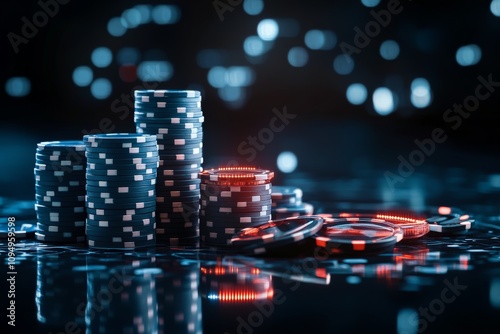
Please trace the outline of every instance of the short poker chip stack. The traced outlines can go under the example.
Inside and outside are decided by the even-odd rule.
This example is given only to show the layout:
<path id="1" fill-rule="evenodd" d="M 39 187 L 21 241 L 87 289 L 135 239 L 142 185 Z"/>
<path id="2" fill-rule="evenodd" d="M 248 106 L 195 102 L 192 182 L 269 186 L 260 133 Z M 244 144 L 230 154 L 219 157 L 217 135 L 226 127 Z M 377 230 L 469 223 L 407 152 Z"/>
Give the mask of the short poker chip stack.
<path id="1" fill-rule="evenodd" d="M 274 185 L 271 195 L 272 201 L 272 219 L 282 219 L 290 217 L 295 217 L 303 215 L 312 215 L 314 211 L 314 208 L 312 204 L 302 202 L 303 193 L 300 188 L 292 186 L 278 186 Z"/>
<path id="2" fill-rule="evenodd" d="M 100 134 L 84 136 L 87 160 L 86 185 L 86 208 L 87 212 L 86 227 L 86 234 L 89 247 L 104 249 L 133 249 L 141 247 L 151 247 L 156 244 L 155 233 L 155 226 L 156 194 L 155 190 L 158 162 L 158 149 L 156 137 L 151 135 L 112 133 L 114 134 Z"/>
<path id="3" fill-rule="evenodd" d="M 202 152 L 203 142 L 203 133 L 202 126 L 204 119 L 201 107 L 201 96 L 199 91 L 187 90 L 136 90 L 135 95 L 135 109 L 134 118 L 137 133 L 155 135 L 159 146 L 159 164 L 156 189 L 157 195 L 157 219 L 156 234 L 158 244 L 173 245 L 193 245 L 199 243 L 199 215 L 200 181 L 197 174 L 202 170 L 203 156 Z"/>
<path id="4" fill-rule="evenodd" d="M 230 246 L 232 236 L 243 228 L 255 226 L 267 222 L 271 219 L 271 198 L 272 186 L 271 182 L 275 172 L 251 167 L 232 167 L 206 170 L 199 174 L 202 183 L 201 189 L 200 231 L 202 243 L 206 246 Z"/>
<path id="5" fill-rule="evenodd" d="M 37 143 L 36 158 L 34 171 L 35 183 L 35 207 L 37 218 L 37 231 L 35 235 L 37 240 L 45 242 L 72 243 L 85 241 L 85 171 L 86 163 L 84 141 L 51 141 Z"/>

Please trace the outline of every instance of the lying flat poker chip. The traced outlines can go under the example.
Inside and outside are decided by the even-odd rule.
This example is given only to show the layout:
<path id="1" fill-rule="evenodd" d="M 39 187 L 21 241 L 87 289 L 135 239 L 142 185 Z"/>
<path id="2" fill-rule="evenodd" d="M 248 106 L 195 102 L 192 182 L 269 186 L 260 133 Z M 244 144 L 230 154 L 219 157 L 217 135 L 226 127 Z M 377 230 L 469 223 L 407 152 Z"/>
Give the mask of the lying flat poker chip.
<path id="1" fill-rule="evenodd" d="M 142 125 L 140 123 L 136 123 L 136 131 L 139 131 L 139 129 L 147 130 L 149 132 L 144 132 L 151 135 L 155 135 L 159 133 L 163 133 L 166 131 L 171 130 L 194 129 L 198 131 L 202 131 L 203 129 L 202 123 L 196 122 L 185 122 L 173 123 L 171 122 L 167 124 L 157 123 L 149 123 Z"/>
<path id="2" fill-rule="evenodd" d="M 430 233 L 435 234 L 448 235 L 465 233 L 470 230 L 474 221 L 473 219 L 461 219 L 459 215 L 443 215 L 437 216 L 430 217 L 426 219 L 429 225 Z"/>
<path id="3" fill-rule="evenodd" d="M 97 171 L 100 173 L 113 173 L 112 170 L 118 170 L 122 173 L 125 173 L 125 171 L 132 173 L 134 171 L 138 172 L 143 171 L 150 169 L 156 170 L 159 165 L 159 161 L 157 160 L 150 163 L 126 164 L 119 165 L 119 169 L 112 165 L 100 164 L 92 163 L 88 163 L 86 167 L 86 172 L 90 172 Z"/>
<path id="4" fill-rule="evenodd" d="M 186 111 L 181 113 L 180 114 L 177 110 L 167 111 L 136 111 L 134 112 L 134 116 L 144 119 L 157 118 L 175 117 L 179 117 L 194 118 L 203 116 L 203 112 L 202 111 L 198 111 L 195 109 L 191 111 L 184 110 Z"/>
<path id="5" fill-rule="evenodd" d="M 205 216 L 209 216 L 214 213 L 229 213 L 229 214 L 233 213 L 240 214 L 270 212 L 271 204 L 267 205 L 252 206 L 244 207 L 238 207 L 216 206 L 201 206 L 201 210 L 205 211 Z"/>
<path id="6" fill-rule="evenodd" d="M 200 217 L 203 217 L 207 219 L 211 219 L 216 221 L 220 219 L 222 220 L 226 219 L 233 219 L 235 220 L 243 218 L 261 218 L 268 217 L 272 214 L 270 210 L 266 211 L 250 212 L 241 212 L 223 213 L 219 212 L 207 211 L 204 209 L 200 209 Z"/>
<path id="7" fill-rule="evenodd" d="M 84 151 L 85 149 L 85 145 L 83 141 L 81 140 L 67 140 L 63 141 L 49 141 L 41 142 L 37 144 L 37 148 L 38 150 L 47 151 L 51 152 L 56 151 L 66 150 L 71 151 Z"/>
<path id="8" fill-rule="evenodd" d="M 267 222 L 272 219 L 270 213 L 269 215 L 253 217 L 245 216 L 230 215 L 218 216 L 212 215 L 211 217 L 201 216 L 200 214 L 200 222 L 206 222 L 211 221 L 215 224 L 241 224 L 262 223 Z"/>
<path id="9" fill-rule="evenodd" d="M 60 236 L 56 237 L 52 236 L 48 236 L 42 233 L 36 232 L 35 235 L 35 239 L 39 241 L 45 242 L 64 243 L 81 243 L 86 241 L 85 236 L 81 236 L 65 237 Z"/>
<path id="10" fill-rule="evenodd" d="M 295 198 L 298 199 L 303 197 L 303 193 L 301 189 L 296 187 L 288 186 L 278 186 L 274 185 L 272 189 L 272 191 L 271 195 L 274 201 L 275 200 L 279 200 L 291 198 Z"/>
<path id="11" fill-rule="evenodd" d="M 157 170 L 156 166 L 151 168 L 148 168 L 139 170 L 135 169 L 123 169 L 119 168 L 113 169 L 88 169 L 85 175 L 99 176 L 104 178 L 102 179 L 120 179 L 124 177 L 129 178 L 141 175 L 142 176 L 151 175 L 156 176 Z"/>
<path id="12" fill-rule="evenodd" d="M 238 246 L 251 246 L 256 247 L 255 253 L 260 253 L 259 247 L 265 245 L 267 250 L 267 245 L 276 246 L 281 246 L 299 241 L 307 238 L 319 232 L 323 225 L 324 219 L 317 216 L 303 216 L 299 217 L 290 218 L 279 220 L 273 220 L 263 224 L 253 227 L 245 228 L 235 235 L 231 240 L 231 244 Z M 261 251 L 266 252 L 265 249 Z"/>
<path id="13" fill-rule="evenodd" d="M 274 176 L 274 172 L 268 170 L 258 169 L 251 167 L 229 167 L 227 168 L 223 168 L 206 170 L 200 173 L 200 177 L 202 180 L 214 182 L 235 180 L 233 181 L 270 181 Z"/>
<path id="14" fill-rule="evenodd" d="M 331 254 L 336 254 L 358 252 L 378 252 L 388 250 L 393 248 L 395 244 L 403 239 L 404 235 L 402 228 L 395 224 L 384 222 L 372 223 L 370 218 L 361 218 L 354 220 L 347 218 L 325 218 L 325 222 L 321 230 L 313 237 L 317 246 L 324 248 Z"/>
<path id="15" fill-rule="evenodd" d="M 36 212 L 45 213 L 49 213 L 62 214 L 66 213 L 70 214 L 75 213 L 81 213 L 85 212 L 85 208 L 83 207 L 60 208 L 55 208 L 39 204 L 35 204 L 35 210 Z"/>
<path id="16" fill-rule="evenodd" d="M 35 163 L 35 169 L 39 171 L 62 171 L 70 173 L 74 171 L 84 171 L 86 166 L 82 164 L 66 166 L 61 166 L 57 163 Z"/>
<path id="17" fill-rule="evenodd" d="M 116 201 L 110 204 L 105 203 L 101 202 L 97 202 L 87 201 L 85 206 L 90 209 L 116 210 L 129 209 L 138 209 L 149 208 L 153 207 L 155 211 L 156 203 L 154 199 L 150 201 L 139 202 L 135 202 L 135 201 L 127 203 L 126 202 L 120 203 L 116 203 Z"/>
<path id="18" fill-rule="evenodd" d="M 111 159 L 120 160 L 114 164 L 120 163 L 124 163 L 128 159 L 154 159 L 158 157 L 158 151 L 150 151 L 145 153 L 136 153 L 132 154 L 124 153 L 125 154 L 119 153 L 107 153 L 103 152 L 99 153 L 87 152 L 85 154 L 87 158 L 89 163 L 101 163 L 101 160 Z"/>
<path id="19" fill-rule="evenodd" d="M 103 217 L 112 218 L 126 216 L 130 216 L 132 217 L 137 216 L 143 218 L 145 218 L 141 216 L 148 218 L 153 216 L 152 213 L 155 212 L 155 205 L 147 207 L 140 208 L 134 209 L 136 208 L 112 208 L 108 209 L 92 208 L 88 206 L 86 210 L 88 215 L 92 214 L 98 217 L 102 216 Z"/>
<path id="20" fill-rule="evenodd" d="M 85 229 L 85 225 L 56 225 L 58 224 L 49 225 L 38 223 L 37 226 L 38 231 L 44 234 L 46 234 L 46 232 L 51 233 L 64 233 L 62 232 L 72 233 L 78 235 L 84 235 Z"/>
<path id="21" fill-rule="evenodd" d="M 108 142 L 131 143 L 136 143 L 138 144 L 151 142 L 155 142 L 156 140 L 155 136 L 146 135 L 142 135 L 134 133 L 107 133 L 103 134 L 84 135 L 83 140 L 87 146 L 88 143 L 93 143 L 97 142 L 98 143 Z"/>
<path id="22" fill-rule="evenodd" d="M 46 164 L 59 165 L 62 167 L 66 166 L 81 165 L 86 163 L 85 155 L 84 152 L 81 152 L 81 155 L 67 155 L 62 156 L 56 155 L 45 155 L 37 153 L 35 155 L 35 164 Z"/>
<path id="23" fill-rule="evenodd" d="M 158 144 L 155 145 L 140 147 L 116 148 L 100 147 L 87 148 L 86 153 L 86 157 L 90 153 L 96 154 L 103 153 L 107 153 L 110 155 L 118 155 L 127 157 L 131 156 L 133 157 L 138 156 L 141 154 L 149 154 L 157 152 L 158 148 Z"/>
<path id="24" fill-rule="evenodd" d="M 201 96 L 200 91 L 194 90 L 134 90 L 134 96 L 136 100 L 144 100 L 141 98 L 145 96 L 150 97 L 174 97 L 172 98 L 178 97 L 182 98 L 183 97 L 197 97 Z"/>
<path id="25" fill-rule="evenodd" d="M 91 199 L 94 201 L 97 199 L 110 199 L 123 201 L 130 200 L 141 200 L 152 197 L 155 198 L 156 196 L 156 190 L 154 189 L 146 188 L 146 190 L 140 191 L 125 192 L 120 193 L 115 191 L 111 191 L 108 189 L 104 189 L 96 188 L 99 190 L 93 190 L 87 189 L 86 195 L 89 200 Z"/>
<path id="26" fill-rule="evenodd" d="M 117 228 L 127 226 L 136 227 L 145 226 L 153 226 L 156 222 L 156 218 L 155 217 L 151 218 L 140 218 L 129 220 L 126 223 L 122 221 L 111 220 L 99 219 L 95 219 L 87 218 L 85 221 L 87 226 L 99 227 L 106 228 Z"/>
<path id="27" fill-rule="evenodd" d="M 189 128 L 179 128 L 178 126 L 174 127 L 169 127 L 165 126 L 167 127 L 161 127 L 157 129 L 158 131 L 154 134 L 156 137 L 159 144 L 163 140 L 168 139 L 175 136 L 181 136 L 198 135 L 198 133 L 201 137 L 203 134 L 203 129 L 201 126 L 197 127 Z"/>
<path id="28" fill-rule="evenodd" d="M 207 203 L 212 204 L 221 203 L 222 206 L 226 203 L 246 202 L 249 203 L 269 203 L 271 206 L 271 199 L 269 195 L 257 195 L 259 194 L 245 196 L 241 193 L 231 194 L 227 194 L 227 192 L 223 192 L 218 196 L 207 196 L 201 191 L 201 196 Z"/>
<path id="29" fill-rule="evenodd" d="M 266 184 L 254 186 L 222 186 L 207 184 L 203 184 L 201 189 L 209 194 L 215 195 L 219 194 L 223 191 L 228 191 L 229 193 L 248 192 L 248 191 L 253 192 L 265 192 L 271 194 L 272 192 L 272 184 L 266 182 Z"/>
<path id="30" fill-rule="evenodd" d="M 86 178 L 87 184 L 91 181 L 98 182 L 107 182 L 111 187 L 115 186 L 115 187 L 123 185 L 126 186 L 131 186 L 138 187 L 140 183 L 145 186 L 150 185 L 156 185 L 156 173 L 146 174 L 139 174 L 127 176 L 112 176 L 94 175 L 87 172 Z"/>
<path id="31" fill-rule="evenodd" d="M 15 239 L 21 239 L 32 238 L 37 230 L 37 226 L 36 221 L 29 221 L 31 220 L 24 221 L 16 221 L 15 225 L 9 227 L 7 223 L 0 223 L 0 239 L 7 239 L 15 237 Z"/>
<path id="32" fill-rule="evenodd" d="M 89 160 L 87 165 L 94 165 L 97 170 L 99 165 L 105 168 L 113 167 L 111 168 L 118 168 L 140 164 L 159 164 L 159 160 L 158 156 L 153 156 L 155 157 L 145 158 L 135 157 L 121 158 L 119 159 L 115 158 L 97 159 Z"/>

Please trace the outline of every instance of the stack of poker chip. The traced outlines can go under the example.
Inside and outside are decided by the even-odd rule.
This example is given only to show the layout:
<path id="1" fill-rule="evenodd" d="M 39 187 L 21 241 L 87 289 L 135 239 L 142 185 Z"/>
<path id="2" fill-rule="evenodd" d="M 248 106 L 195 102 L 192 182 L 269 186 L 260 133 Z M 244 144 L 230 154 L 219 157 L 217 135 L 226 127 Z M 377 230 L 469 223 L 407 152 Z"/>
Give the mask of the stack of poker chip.
<path id="1" fill-rule="evenodd" d="M 206 170 L 200 173 L 201 187 L 200 232 L 202 242 L 206 246 L 229 246 L 233 235 L 241 229 L 265 223 L 271 219 L 271 196 L 272 186 L 271 181 L 274 176 L 274 172 L 250 167 L 232 167 Z"/>
<path id="2" fill-rule="evenodd" d="M 272 203 L 272 219 L 282 219 L 290 217 L 294 217 L 304 215 L 312 215 L 314 211 L 314 208 L 312 204 L 302 202 L 303 193 L 301 189 L 293 186 L 274 186 L 271 193 Z"/>
<path id="3" fill-rule="evenodd" d="M 86 206 L 87 210 L 86 233 L 89 247 L 107 249 L 134 249 L 140 247 L 150 247 L 155 245 L 155 221 L 156 199 L 155 189 L 158 161 L 158 148 L 155 135 L 119 134 L 100 134 L 84 136 L 87 160 L 86 185 Z"/>
<path id="4" fill-rule="evenodd" d="M 38 241 L 70 243 L 85 241 L 85 166 L 86 162 L 85 153 L 85 144 L 81 141 L 53 141 L 37 143 L 35 170 L 34 168 L 35 184 L 35 207 L 37 218 L 37 231 L 34 235 Z"/>
<path id="5" fill-rule="evenodd" d="M 201 96 L 199 91 L 181 90 L 137 90 L 135 94 L 135 109 L 134 118 L 137 133 L 156 135 L 159 148 L 159 164 L 156 189 L 157 195 L 157 219 L 156 234 L 158 244 L 173 245 L 190 245 L 199 241 L 199 202 L 200 192 L 198 174 L 202 169 L 203 157 L 202 153 L 203 139 L 202 125 L 204 119 L 201 107 Z"/>

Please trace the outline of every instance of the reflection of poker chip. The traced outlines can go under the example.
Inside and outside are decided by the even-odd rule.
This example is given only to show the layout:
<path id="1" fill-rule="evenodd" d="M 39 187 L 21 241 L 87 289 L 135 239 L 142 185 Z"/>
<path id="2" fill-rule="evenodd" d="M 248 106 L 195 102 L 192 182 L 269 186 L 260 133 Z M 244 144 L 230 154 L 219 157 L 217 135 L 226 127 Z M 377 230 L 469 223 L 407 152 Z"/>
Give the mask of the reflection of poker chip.
<path id="1" fill-rule="evenodd" d="M 331 254 L 363 252 L 377 252 L 392 249 L 396 243 L 402 240 L 404 233 L 402 228 L 392 223 L 382 222 L 373 223 L 371 218 L 325 218 L 325 223 L 319 232 L 313 237 L 317 246 L 324 248 Z"/>
<path id="2" fill-rule="evenodd" d="M 255 254 L 262 254 L 274 249 L 292 244 L 305 239 L 320 231 L 323 224 L 324 219 L 317 216 L 305 216 L 301 217 L 296 217 L 279 220 L 273 220 L 263 224 L 253 227 L 245 228 L 235 235 L 231 240 L 231 244 L 238 248 L 241 247 L 243 251 Z"/>

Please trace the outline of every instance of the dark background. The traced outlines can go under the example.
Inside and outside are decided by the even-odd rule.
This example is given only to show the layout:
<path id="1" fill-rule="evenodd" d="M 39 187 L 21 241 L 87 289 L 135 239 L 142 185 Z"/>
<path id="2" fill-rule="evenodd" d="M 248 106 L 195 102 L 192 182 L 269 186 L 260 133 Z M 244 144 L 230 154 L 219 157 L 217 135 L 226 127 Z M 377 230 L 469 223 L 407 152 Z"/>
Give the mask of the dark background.
<path id="1" fill-rule="evenodd" d="M 415 148 L 414 140 L 428 138 L 435 127 L 446 129 L 448 140 L 437 146 L 434 154 L 427 158 L 420 171 L 435 166 L 469 171 L 494 172 L 499 169 L 498 147 L 500 140 L 498 104 L 500 93 L 493 93 L 455 132 L 441 119 L 446 110 L 475 92 L 479 75 L 500 81 L 499 40 L 500 18 L 492 14 L 489 1 L 457 1 L 451 6 L 429 1 L 401 1 L 402 11 L 358 54 L 352 55 L 356 66 L 349 75 L 338 75 L 332 65 L 333 59 L 342 52 L 338 45 L 343 41 L 352 45 L 356 26 L 364 30 L 366 24 L 374 20 L 369 11 L 387 9 L 387 1 L 381 1 L 375 8 L 368 8 L 359 1 L 264 1 L 264 10 L 257 16 L 248 15 L 241 4 L 224 13 L 224 21 L 220 20 L 212 1 L 149 1 L 148 4 L 176 4 L 181 10 L 180 21 L 170 25 L 145 24 L 129 30 L 121 37 L 111 37 L 106 28 L 109 19 L 138 4 L 147 4 L 139 1 L 73 1 L 59 7 L 59 12 L 15 54 L 6 35 L 10 32 L 20 34 L 24 15 L 30 20 L 41 9 L 37 1 L 11 1 L 1 10 L 2 58 L 0 81 L 1 120 L 0 127 L 0 196 L 32 198 L 34 187 L 32 172 L 36 143 L 42 141 L 81 138 L 84 133 L 98 128 L 102 118 L 110 118 L 114 127 L 113 132 L 134 132 L 133 111 L 123 120 L 114 112 L 111 104 L 123 94 L 130 94 L 134 88 L 145 84 L 139 79 L 127 83 L 120 79 L 116 54 L 122 47 L 135 47 L 141 52 L 141 60 L 147 60 L 153 49 L 172 64 L 175 72 L 169 80 L 158 84 L 157 89 L 200 89 L 203 95 L 205 168 L 218 166 L 234 160 L 276 170 L 276 183 L 288 179 L 276 166 L 276 158 L 281 151 L 291 151 L 298 157 L 298 167 L 291 175 L 321 175 L 333 179 L 344 176 L 369 175 L 382 179 L 386 170 L 397 173 L 399 154 L 407 157 Z M 200 67 L 197 60 L 201 50 L 214 49 L 224 56 L 214 66 L 249 66 L 254 72 L 254 81 L 245 91 L 245 100 L 237 107 L 222 100 L 207 80 L 208 68 Z M 244 55 L 243 42 L 249 35 L 256 35 L 257 24 L 265 18 L 294 20 L 299 28 L 295 37 L 277 37 L 272 48 L 257 62 Z M 273 108 L 282 109 L 298 116 L 249 162 L 237 151 L 240 143 L 269 125 Z M 88 87 L 77 87 L 72 80 L 73 69 L 82 65 L 92 67 L 95 78 L 107 78 L 112 84 L 112 91 L 108 99 L 94 99 Z M 309 50 L 304 44 L 304 34 L 311 29 L 333 30 L 337 37 L 337 44 L 332 50 Z M 399 98 L 394 112 L 386 116 L 375 114 L 371 97 L 374 90 L 382 86 L 389 87 Z M 417 77 L 427 78 L 432 91 L 432 102 L 427 108 L 417 109 L 410 102 L 410 84 Z M 464 67 L 456 63 L 455 54 L 459 47 L 473 43 L 481 47 L 482 57 L 476 65 Z M 25 97 L 10 97 L 5 90 L 6 80 L 16 76 L 27 77 L 31 82 L 31 92 Z M 114 54 L 112 63 L 106 68 L 96 68 L 90 61 L 91 52 L 98 46 L 107 46 Z M 368 98 L 362 105 L 352 105 L 346 98 L 346 89 L 352 83 L 363 83 L 368 89 Z M 295 46 L 305 47 L 309 56 L 309 62 L 302 68 L 292 67 L 287 60 L 288 49 Z M 387 39 L 398 41 L 400 55 L 393 61 L 381 59 L 379 45 Z"/>

